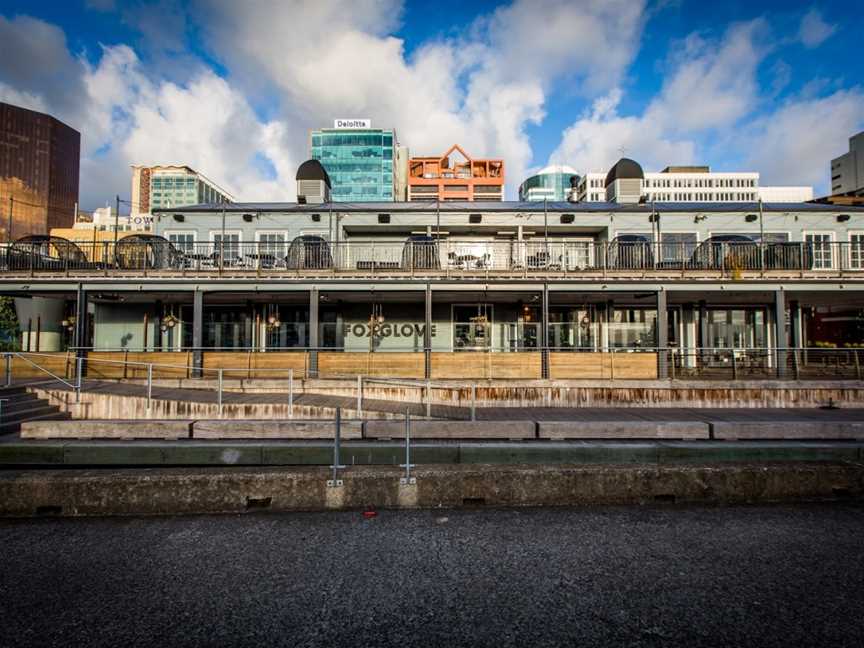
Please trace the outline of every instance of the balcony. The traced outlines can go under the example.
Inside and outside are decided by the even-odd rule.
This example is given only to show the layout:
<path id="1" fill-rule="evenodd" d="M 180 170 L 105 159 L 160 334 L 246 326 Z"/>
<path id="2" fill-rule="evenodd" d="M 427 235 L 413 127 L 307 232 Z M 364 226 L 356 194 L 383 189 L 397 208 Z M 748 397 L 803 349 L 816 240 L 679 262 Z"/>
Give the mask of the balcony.
<path id="1" fill-rule="evenodd" d="M 316 236 L 304 236 L 289 242 L 242 242 L 173 244 L 156 236 L 144 241 L 120 242 L 115 250 L 113 242 L 71 243 L 17 241 L 0 252 L 0 276 L 157 276 L 161 275 L 204 276 L 257 276 L 262 275 L 376 277 L 516 277 L 653 278 L 778 279 L 804 277 L 818 279 L 852 275 L 864 277 L 864 244 L 840 242 L 790 242 L 757 244 L 753 242 L 654 243 L 557 239 L 523 241 L 438 239 L 430 236 L 412 236 L 405 240 L 350 240 L 333 243 Z"/>

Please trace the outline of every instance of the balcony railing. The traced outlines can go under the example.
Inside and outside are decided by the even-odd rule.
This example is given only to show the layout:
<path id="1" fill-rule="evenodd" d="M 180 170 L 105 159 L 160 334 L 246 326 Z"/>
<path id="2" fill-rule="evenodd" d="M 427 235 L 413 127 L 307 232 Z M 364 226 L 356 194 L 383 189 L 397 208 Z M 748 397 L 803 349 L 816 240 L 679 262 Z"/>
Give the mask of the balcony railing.
<path id="1" fill-rule="evenodd" d="M 519 241 L 418 240 L 414 241 L 343 241 L 332 243 L 314 236 L 287 242 L 172 243 L 156 239 L 139 243 L 83 243 L 57 248 L 38 243 L 13 243 L 0 253 L 0 270 L 8 272 L 78 272 L 147 271 L 235 273 L 342 273 L 385 275 L 389 273 L 468 275 L 499 273 L 530 274 L 595 274 L 602 273 L 639 274 L 647 272 L 683 275 L 705 273 L 735 276 L 739 273 L 864 271 L 864 242 L 793 242 L 771 243 L 716 242 L 688 243 L 648 243 L 545 240 Z"/>

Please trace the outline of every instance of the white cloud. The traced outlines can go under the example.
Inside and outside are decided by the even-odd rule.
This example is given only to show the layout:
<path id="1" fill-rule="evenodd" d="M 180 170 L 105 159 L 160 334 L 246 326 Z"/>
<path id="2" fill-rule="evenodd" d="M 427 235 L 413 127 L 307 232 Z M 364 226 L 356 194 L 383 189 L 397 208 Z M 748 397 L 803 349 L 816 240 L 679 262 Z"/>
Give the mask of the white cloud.
<path id="1" fill-rule="evenodd" d="M 814 48 L 820 45 L 836 32 L 838 25 L 829 24 L 824 21 L 820 12 L 814 8 L 807 12 L 803 17 L 800 23 L 799 30 L 799 40 L 808 48 Z"/>
<path id="2" fill-rule="evenodd" d="M 741 149 L 748 152 L 744 160 L 748 167 L 759 170 L 765 184 L 805 184 L 817 187 L 817 193 L 826 193 L 829 181 L 829 161 L 842 152 L 848 137 L 864 128 L 864 92 L 859 87 L 835 92 L 827 97 L 793 100 L 787 103 L 774 112 L 751 123 L 743 132 L 738 143 Z"/>

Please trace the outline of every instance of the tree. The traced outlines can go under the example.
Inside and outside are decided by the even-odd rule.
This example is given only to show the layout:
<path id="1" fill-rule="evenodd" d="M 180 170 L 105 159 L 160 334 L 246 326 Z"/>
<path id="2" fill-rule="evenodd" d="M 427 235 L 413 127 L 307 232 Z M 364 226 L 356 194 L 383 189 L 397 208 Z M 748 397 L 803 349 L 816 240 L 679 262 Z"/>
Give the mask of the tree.
<path id="1" fill-rule="evenodd" d="M 20 340 L 20 328 L 14 304 L 13 298 L 9 297 L 0 297 L 0 351 L 10 351 L 19 350 Z"/>

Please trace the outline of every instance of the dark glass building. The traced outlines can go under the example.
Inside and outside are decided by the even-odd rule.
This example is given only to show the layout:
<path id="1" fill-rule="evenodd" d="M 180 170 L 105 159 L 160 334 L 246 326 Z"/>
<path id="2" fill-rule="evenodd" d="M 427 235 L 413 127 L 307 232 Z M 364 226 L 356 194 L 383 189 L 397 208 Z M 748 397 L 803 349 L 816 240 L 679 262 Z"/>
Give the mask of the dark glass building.
<path id="1" fill-rule="evenodd" d="M 27 235 L 48 233 L 51 228 L 73 226 L 79 195 L 80 133 L 51 116 L 0 102 L 0 227 L 4 240 L 13 240 Z"/>

